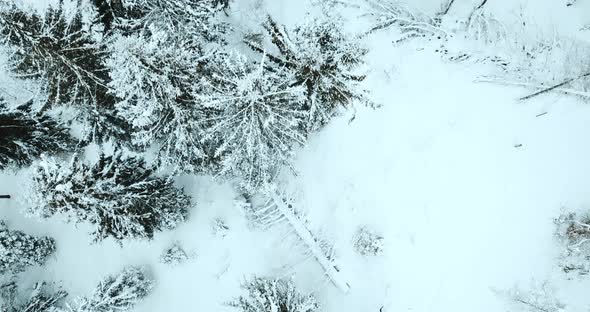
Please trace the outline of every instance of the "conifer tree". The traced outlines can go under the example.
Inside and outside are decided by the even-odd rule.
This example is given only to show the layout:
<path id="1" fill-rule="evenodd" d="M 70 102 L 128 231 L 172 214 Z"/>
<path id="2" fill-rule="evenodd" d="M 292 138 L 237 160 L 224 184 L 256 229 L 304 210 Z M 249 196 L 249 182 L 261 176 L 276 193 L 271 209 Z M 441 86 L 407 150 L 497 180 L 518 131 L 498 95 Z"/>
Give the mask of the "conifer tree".
<path id="1" fill-rule="evenodd" d="M 32 101 L 13 109 L 9 109 L 4 101 L 0 97 L 0 169 L 3 169 L 10 165 L 14 165 L 20 167 L 29 165 L 42 154 L 57 154 L 69 151 L 74 147 L 75 141 L 70 135 L 68 129 L 51 117 L 46 114 L 35 115 L 31 109 Z"/>
<path id="2" fill-rule="evenodd" d="M 206 111 L 201 109 L 195 99 L 207 59 L 198 45 L 152 25 L 144 32 L 125 36 L 116 34 L 110 41 L 109 50 L 112 57 L 107 63 L 112 79 L 110 86 L 114 94 L 119 100 L 116 107 L 119 116 L 128 121 L 132 127 L 132 141 L 135 146 L 145 148 L 155 144 L 159 145 L 158 159 L 165 165 L 172 165 L 185 172 L 198 171 L 208 163 L 206 148 L 201 139 Z"/>
<path id="3" fill-rule="evenodd" d="M 123 25 L 117 25 L 121 18 L 125 18 L 128 13 L 125 9 L 121 0 L 90 0 L 96 8 L 98 17 L 104 28 L 103 30 L 105 34 L 106 33 L 110 32 L 113 28 L 118 26 L 120 27 Z"/>
<path id="4" fill-rule="evenodd" d="M 308 115 L 306 125 L 307 131 L 314 131 L 322 127 L 337 113 L 339 107 L 347 107 L 354 101 L 371 104 L 367 98 L 365 92 L 360 86 L 360 82 L 364 80 L 365 76 L 357 73 L 358 67 L 363 64 L 363 59 L 367 51 L 360 44 L 358 40 L 342 31 L 342 25 L 335 21 L 327 18 L 317 19 L 294 28 L 290 33 L 270 16 L 263 26 L 277 53 L 268 55 L 269 60 L 273 62 L 276 66 L 288 69 L 294 76 L 294 85 L 304 86 L 307 98 L 305 108 Z M 252 49 L 261 53 L 271 50 L 266 47 L 259 36 L 248 36 L 245 41 Z"/>
<path id="5" fill-rule="evenodd" d="M 189 196 L 175 186 L 171 179 L 154 176 L 154 168 L 148 167 L 142 158 L 122 156 L 120 152 L 108 156 L 103 153 L 95 164 L 87 164 L 81 161 L 75 155 L 69 164 L 61 164 L 47 158 L 39 165 L 33 178 L 33 206 L 32 213 L 42 217 L 49 217 L 59 213 L 65 215 L 69 221 L 91 223 L 95 229 L 93 233 L 94 241 L 100 241 L 110 236 L 119 242 L 126 238 L 152 238 L 155 232 L 173 228 L 186 219 L 191 202 Z"/>
<path id="6" fill-rule="evenodd" d="M 243 312 L 265 312 L 269 311 L 292 312 L 313 312 L 318 310 L 319 306 L 315 299 L 312 295 L 303 295 L 298 292 L 291 280 L 277 279 L 268 279 L 256 277 L 241 286 L 247 293 L 230 303 L 230 306 L 234 307 Z"/>
<path id="7" fill-rule="evenodd" d="M 82 113 L 82 117 L 89 125 L 90 129 L 87 134 L 91 138 L 99 140 L 109 136 L 124 137 L 126 124 L 115 116 L 113 110 L 114 98 L 107 92 L 108 74 L 104 67 L 105 52 L 103 46 L 95 40 L 93 35 L 83 21 L 83 15 L 79 9 L 70 17 L 64 12 L 62 0 L 56 7 L 49 7 L 44 15 L 24 11 L 15 4 L 5 5 L 0 9 L 0 40 L 10 49 L 11 61 L 11 70 L 20 77 L 36 80 L 45 90 L 47 97 L 42 111 L 61 105 L 76 106 Z"/>
<path id="8" fill-rule="evenodd" d="M 292 74 L 280 67 L 270 70 L 266 65 L 264 56 L 259 64 L 252 64 L 243 56 L 234 53 L 217 58 L 218 62 L 214 67 L 212 77 L 207 83 L 206 91 L 198 94 L 198 100 L 205 107 L 213 110 L 211 120 L 213 124 L 206 129 L 205 140 L 218 143 L 213 158 L 220 158 L 218 174 L 226 176 L 239 178 L 243 187 L 248 191 L 252 191 L 268 182 L 272 181 L 281 166 L 290 164 L 295 146 L 303 144 L 306 138 L 303 124 L 306 114 L 302 109 L 305 103 L 305 96 L 303 88 L 299 86 L 292 86 L 293 78 Z"/>
<path id="9" fill-rule="evenodd" d="M 28 266 L 40 265 L 44 264 L 48 257 L 55 252 L 55 241 L 49 237 L 35 237 L 16 230 L 9 230 L 4 222 L 0 220 L 0 274 L 11 273 L 16 274 L 24 271 Z"/>
<path id="10" fill-rule="evenodd" d="M 128 267 L 116 275 L 109 276 L 100 282 L 92 294 L 88 297 L 82 298 L 79 302 L 69 309 L 70 312 L 120 312 L 129 311 L 142 299 L 149 295 L 154 285 L 154 281 L 148 275 L 145 269 L 140 267 Z"/>
<path id="11" fill-rule="evenodd" d="M 218 13 L 229 6 L 229 0 L 92 0 L 96 7 L 100 18 L 104 26 L 105 32 L 112 31 L 118 31 L 124 34 L 128 34 L 144 30 L 153 25 L 171 32 L 182 32 L 195 34 L 208 41 L 219 41 L 228 27 L 215 17 Z"/>

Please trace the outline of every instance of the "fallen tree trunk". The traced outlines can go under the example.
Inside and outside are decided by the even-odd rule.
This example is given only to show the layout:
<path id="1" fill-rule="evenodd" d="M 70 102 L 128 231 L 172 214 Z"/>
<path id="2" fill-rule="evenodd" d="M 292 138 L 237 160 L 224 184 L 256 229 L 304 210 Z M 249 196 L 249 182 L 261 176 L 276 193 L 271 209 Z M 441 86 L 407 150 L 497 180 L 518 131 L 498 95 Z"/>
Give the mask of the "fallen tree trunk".
<path id="1" fill-rule="evenodd" d="M 305 226 L 293 213 L 281 199 L 275 194 L 272 199 L 278 210 L 281 214 L 293 228 L 295 232 L 309 249 L 313 256 L 322 267 L 328 277 L 333 284 L 344 293 L 347 293 L 350 289 L 350 285 L 346 280 L 336 265 L 324 255 L 313 236 Z"/>

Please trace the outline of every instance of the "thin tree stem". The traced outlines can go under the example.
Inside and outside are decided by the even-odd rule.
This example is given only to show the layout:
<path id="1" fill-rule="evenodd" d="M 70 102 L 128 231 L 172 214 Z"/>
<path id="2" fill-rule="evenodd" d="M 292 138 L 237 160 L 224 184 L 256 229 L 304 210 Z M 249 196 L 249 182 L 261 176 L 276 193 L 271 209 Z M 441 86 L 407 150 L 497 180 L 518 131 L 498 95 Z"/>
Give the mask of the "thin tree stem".
<path id="1" fill-rule="evenodd" d="M 523 101 L 524 101 L 537 96 L 551 91 L 557 89 L 574 81 L 585 77 L 590 76 L 590 72 L 588 72 L 577 77 L 564 80 L 563 82 L 557 84 L 541 90 L 526 96 L 522 97 L 518 100 Z"/>

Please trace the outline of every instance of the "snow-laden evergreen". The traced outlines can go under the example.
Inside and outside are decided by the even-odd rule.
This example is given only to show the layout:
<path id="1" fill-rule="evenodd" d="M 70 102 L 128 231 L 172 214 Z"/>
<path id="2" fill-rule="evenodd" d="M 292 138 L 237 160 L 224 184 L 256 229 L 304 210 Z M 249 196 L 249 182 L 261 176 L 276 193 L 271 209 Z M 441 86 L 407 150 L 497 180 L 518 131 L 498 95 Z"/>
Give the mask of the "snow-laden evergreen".
<path id="1" fill-rule="evenodd" d="M 220 40 L 227 27 L 217 19 L 216 15 L 229 5 L 228 0 L 91 0 L 97 9 L 99 19 L 103 24 L 106 33 L 112 30 L 116 32 L 129 33 L 140 31 L 153 24 L 172 32 L 180 31 L 198 36 L 209 41 L 215 41 Z"/>
<path id="2" fill-rule="evenodd" d="M 199 107 L 195 99 L 195 93 L 199 92 L 198 87 L 203 75 L 203 67 L 207 57 L 202 54 L 200 46 L 196 45 L 186 38 L 167 32 L 152 25 L 148 31 L 127 36 L 116 35 L 109 40 L 109 53 L 113 56 L 106 62 L 112 79 L 109 85 L 114 95 L 119 99 L 116 105 L 118 115 L 129 122 L 133 128 L 132 136 L 133 144 L 144 148 L 155 144 L 159 145 L 158 157 L 161 163 L 174 166 L 183 171 L 201 171 L 208 161 L 202 134 L 206 115 Z"/>
<path id="3" fill-rule="evenodd" d="M 44 14 L 26 11 L 13 3 L 7 4 L 1 1 L 2 7 L 0 14 L 0 39 L 9 49 L 11 71 L 18 77 L 36 81 L 43 90 L 41 98 L 35 100 L 43 102 L 42 111 L 59 106 L 73 107 L 81 112 L 80 120 L 86 123 L 85 136 L 89 139 L 101 140 L 110 136 L 126 137 L 124 122 L 113 115 L 114 101 L 107 88 L 108 74 L 104 67 L 105 50 L 85 24 L 81 10 L 76 10 L 71 17 L 64 11 L 63 2 L 54 7 L 49 7 Z"/>
<path id="4" fill-rule="evenodd" d="M 240 54 L 233 53 L 217 57 L 213 70 L 212 78 L 207 81 L 204 92 L 197 95 L 197 99 L 208 109 L 212 109 L 211 125 L 204 134 L 204 139 L 214 143 L 216 147 L 214 157 L 220 159 L 220 168 L 217 175 L 240 178 L 242 187 L 251 192 L 256 192 L 262 186 L 272 181 L 280 168 L 290 164 L 296 146 L 303 145 L 306 137 L 304 121 L 306 115 L 302 108 L 305 102 L 304 89 L 300 86 L 293 86 L 294 77 L 292 73 L 280 67 L 271 70 L 266 67 L 268 60 L 264 55 L 257 63 L 253 64 Z"/>
<path id="5" fill-rule="evenodd" d="M 0 98 L 0 170 L 12 165 L 19 167 L 27 166 L 43 154 L 58 154 L 71 151 L 75 144 L 75 140 L 70 136 L 69 129 L 56 119 L 46 114 L 35 114 L 32 110 L 32 101 L 12 109 L 8 108 L 4 100 Z"/>
<path id="6" fill-rule="evenodd" d="M 279 312 L 311 312 L 320 311 L 319 305 L 313 295 L 305 295 L 300 293 L 296 288 L 292 281 L 285 279 L 275 279 L 269 278 L 255 277 L 243 283 L 242 287 L 245 293 L 229 304 L 241 312 Z"/>
<path id="7" fill-rule="evenodd" d="M 10 230 L 7 226 L 4 221 L 0 221 L 0 274 L 13 273 L 19 273 L 24 271 L 30 266 L 39 265 L 43 265 L 47 260 L 56 250 L 56 242 L 51 237 L 36 237 L 17 230 Z"/>
<path id="8" fill-rule="evenodd" d="M 307 131 L 316 131 L 326 124 L 338 113 L 341 107 L 349 107 L 355 102 L 366 104 L 371 104 L 361 83 L 366 78 L 359 70 L 364 61 L 364 57 L 367 51 L 362 45 L 359 39 L 352 34 L 343 31 L 343 25 L 333 17 L 327 17 L 312 19 L 292 29 L 287 29 L 269 16 L 264 25 L 265 32 L 274 49 L 268 49 L 264 39 L 255 34 L 246 37 L 245 42 L 254 50 L 264 54 L 269 50 L 267 58 L 279 68 L 283 68 L 291 72 L 294 77 L 293 84 L 304 88 L 307 99 L 304 108 L 307 113 L 307 121 L 304 126 Z"/>
<path id="9" fill-rule="evenodd" d="M 155 285 L 155 281 L 150 276 L 146 269 L 142 267 L 127 267 L 115 275 L 111 275 L 102 280 L 99 284 L 89 296 L 80 298 L 73 303 L 68 305 L 64 312 L 121 312 L 130 311 L 144 298 L 149 295 Z"/>
<path id="10" fill-rule="evenodd" d="M 155 232 L 172 229 L 187 218 L 188 210 L 191 205 L 190 197 L 174 185 L 170 178 L 154 176 L 154 169 L 148 166 L 142 158 L 125 156 L 116 151 L 113 155 L 101 154 L 97 163 L 89 164 L 79 160 L 79 156 L 74 156 L 69 163 L 62 163 L 46 157 L 36 168 L 32 185 L 32 214 L 44 218 L 59 214 L 73 222 L 88 222 L 94 226 L 93 238 L 96 242 L 110 237 L 120 241 L 126 238 L 152 238 Z"/>

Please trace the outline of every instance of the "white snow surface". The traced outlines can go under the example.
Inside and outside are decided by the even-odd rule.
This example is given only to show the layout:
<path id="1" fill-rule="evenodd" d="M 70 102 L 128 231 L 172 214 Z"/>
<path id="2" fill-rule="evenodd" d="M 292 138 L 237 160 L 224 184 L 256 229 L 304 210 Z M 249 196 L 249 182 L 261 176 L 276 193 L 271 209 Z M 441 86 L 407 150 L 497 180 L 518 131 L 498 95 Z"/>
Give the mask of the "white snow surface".
<path id="1" fill-rule="evenodd" d="M 566 279 L 556 266 L 559 248 L 553 236 L 553 220 L 563 208 L 590 208 L 587 179 L 590 175 L 590 106 L 577 99 L 559 94 L 542 95 L 524 103 L 516 100 L 531 90 L 473 82 L 489 69 L 484 66 L 444 63 L 434 49 L 419 42 L 394 47 L 386 30 L 366 39 L 370 49 L 367 85 L 381 109 L 356 108 L 354 121 L 349 122 L 353 112 L 342 115 L 312 138 L 296 160 L 297 175 L 286 178 L 289 190 L 296 194 L 298 209 L 305 211 L 310 229 L 321 233 L 334 243 L 336 261 L 351 288 L 345 295 L 330 283 L 312 259 L 299 259 L 287 242 L 281 240 L 277 232 L 252 229 L 232 201 L 238 196 L 229 185 L 216 183 L 209 177 L 182 176 L 176 180 L 196 200 L 189 221 L 173 231 L 157 234 L 152 242 L 126 242 L 122 248 L 111 240 L 92 245 L 84 227 L 64 223 L 58 218 L 39 221 L 24 216 L 26 191 L 21 183 L 26 172 L 0 172 L 0 193 L 9 193 L 17 198 L 0 201 L 0 216 L 10 227 L 38 235 L 49 235 L 57 240 L 57 252 L 44 268 L 35 268 L 22 275 L 25 287 L 40 279 L 60 281 L 73 296 L 89 294 L 100 279 L 129 265 L 147 265 L 158 282 L 154 292 L 134 310 L 145 312 L 192 311 L 233 311 L 225 303 L 240 295 L 240 283 L 254 274 L 275 276 L 288 271 L 303 292 L 315 292 L 323 311 L 359 312 L 428 311 L 514 311 L 492 290 L 531 285 L 531 281 L 550 280 L 567 306 L 565 311 L 589 311 L 588 281 Z M 582 0 L 578 12 L 570 16 L 563 1 L 504 1 L 494 4 L 494 10 L 507 20 L 517 14 L 515 8 L 521 8 L 539 24 L 568 33 L 590 19 Z M 386 241 L 384 255 L 367 257 L 354 253 L 352 241 L 355 231 L 365 224 L 379 231 Z M 306 6 L 295 0 L 272 0 L 268 6 L 285 23 L 295 22 L 306 12 Z M 162 252 L 176 241 L 197 257 L 172 268 L 158 261 Z M 212 226 L 219 217 L 230 227 L 226 237 L 213 234 Z M 438 1 L 417 1 L 426 11 L 438 7 Z M 254 5 L 237 5 L 235 11 L 247 15 L 243 10 Z"/>

